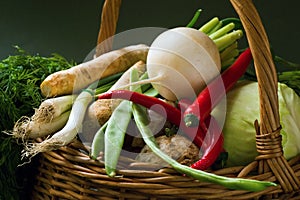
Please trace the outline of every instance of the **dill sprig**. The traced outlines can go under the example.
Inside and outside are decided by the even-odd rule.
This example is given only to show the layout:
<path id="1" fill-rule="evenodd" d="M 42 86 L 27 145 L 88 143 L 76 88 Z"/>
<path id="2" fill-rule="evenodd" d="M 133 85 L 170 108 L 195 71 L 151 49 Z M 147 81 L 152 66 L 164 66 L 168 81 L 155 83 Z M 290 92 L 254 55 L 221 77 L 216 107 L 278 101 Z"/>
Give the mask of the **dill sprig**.
<path id="1" fill-rule="evenodd" d="M 31 55 L 19 47 L 15 46 L 16 51 L 15 55 L 9 56 L 0 62 L 0 111 L 1 115 L 0 124 L 0 199 L 18 199 L 27 192 L 25 186 L 28 186 L 30 172 L 28 171 L 29 165 L 22 167 L 17 167 L 20 162 L 20 154 L 22 147 L 17 144 L 15 140 L 3 133 L 3 131 L 12 130 L 14 123 L 22 116 L 31 116 L 34 112 L 34 108 L 37 108 L 43 99 L 39 87 L 42 81 L 49 75 L 57 71 L 69 68 L 75 65 L 74 61 L 69 62 L 63 57 L 57 54 L 53 54 L 49 57 L 45 57 L 38 54 L 34 55 Z"/>

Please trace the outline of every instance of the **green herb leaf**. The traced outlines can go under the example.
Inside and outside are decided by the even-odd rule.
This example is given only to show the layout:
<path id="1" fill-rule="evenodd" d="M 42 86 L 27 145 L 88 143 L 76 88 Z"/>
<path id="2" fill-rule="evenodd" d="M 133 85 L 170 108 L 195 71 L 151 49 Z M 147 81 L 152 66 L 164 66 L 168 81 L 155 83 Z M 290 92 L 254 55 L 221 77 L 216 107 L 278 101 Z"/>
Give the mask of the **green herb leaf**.
<path id="1" fill-rule="evenodd" d="M 30 55 L 24 50 L 17 46 L 16 47 L 16 54 L 9 56 L 0 62 L 0 111 L 1 113 L 0 128 L 0 199 L 19 199 L 22 195 L 27 193 L 25 186 L 28 187 L 28 182 L 30 179 L 30 172 L 25 170 L 31 166 L 27 165 L 22 167 L 17 167 L 20 162 L 20 152 L 22 147 L 16 143 L 16 141 L 9 136 L 3 133 L 3 131 L 7 131 L 12 129 L 15 122 L 22 116 L 30 116 L 43 100 L 39 87 L 42 81 L 49 75 L 57 71 L 69 68 L 75 64 L 74 62 L 70 62 L 58 54 L 53 54 L 49 57 L 45 57 L 38 55 Z"/>

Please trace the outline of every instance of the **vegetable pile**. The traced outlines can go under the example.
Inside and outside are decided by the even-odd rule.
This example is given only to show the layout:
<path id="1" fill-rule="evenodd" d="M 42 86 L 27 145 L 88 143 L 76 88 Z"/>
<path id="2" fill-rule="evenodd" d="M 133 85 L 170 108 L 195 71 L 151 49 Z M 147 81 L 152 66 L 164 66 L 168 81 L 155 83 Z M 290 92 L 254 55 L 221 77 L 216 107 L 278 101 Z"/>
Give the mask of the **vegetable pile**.
<path id="1" fill-rule="evenodd" d="M 141 150 L 146 147 L 157 157 L 179 172 L 199 180 L 215 183 L 231 189 L 258 191 L 277 184 L 270 182 L 219 176 L 205 171 L 211 168 L 245 164 L 254 159 L 256 153 L 254 143 L 254 120 L 258 119 L 257 92 L 252 89 L 258 85 L 248 83 L 252 87 L 242 86 L 241 82 L 252 60 L 251 48 L 239 49 L 238 41 L 244 35 L 239 19 L 231 18 L 219 20 L 216 16 L 199 28 L 193 27 L 201 11 L 199 9 L 187 27 L 178 27 L 165 31 L 154 40 L 150 47 L 140 44 L 129 46 L 106 53 L 90 61 L 62 70 L 50 73 L 40 84 L 41 93 L 46 99 L 38 105 L 30 105 L 37 108 L 31 115 L 27 113 L 17 119 L 9 134 L 25 143 L 21 159 L 30 160 L 39 153 L 54 150 L 69 144 L 77 138 L 90 148 L 90 158 L 104 163 L 107 176 L 117 177 L 120 159 L 123 155 L 124 149 L 129 150 L 137 149 L 138 157 L 134 152 L 132 159 L 152 161 Z M 300 99 L 292 89 L 280 84 L 281 111 L 286 114 L 281 117 L 294 120 L 283 121 L 284 148 L 287 159 L 300 153 L 300 148 L 290 148 L 291 138 L 297 138 Z M 165 145 L 167 150 L 163 151 L 157 144 L 163 136 L 171 138 L 177 136 L 184 137 L 188 148 L 202 153 L 200 158 L 191 153 L 192 162 L 183 162 L 180 155 L 168 153 L 184 144 Z M 224 113 L 224 99 L 228 111 L 223 129 L 222 117 Z M 238 143 L 241 148 L 237 153 L 235 144 L 238 139 L 243 139 Z M 297 110 L 292 112 L 290 107 L 296 104 Z M 37 142 L 35 138 L 43 138 L 42 142 Z M 241 137 L 241 132 L 248 135 Z M 245 112 L 240 109 L 250 109 Z M 241 126 L 245 121 L 247 126 Z M 247 119 L 243 120 L 242 115 Z"/>

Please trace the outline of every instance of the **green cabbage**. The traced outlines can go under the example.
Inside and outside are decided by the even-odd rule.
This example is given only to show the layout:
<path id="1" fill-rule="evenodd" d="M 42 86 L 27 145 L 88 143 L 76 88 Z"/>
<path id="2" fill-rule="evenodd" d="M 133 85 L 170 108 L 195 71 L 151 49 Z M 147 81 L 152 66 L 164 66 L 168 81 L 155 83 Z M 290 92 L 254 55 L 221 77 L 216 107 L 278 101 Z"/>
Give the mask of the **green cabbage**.
<path id="1" fill-rule="evenodd" d="M 254 121 L 260 118 L 258 90 L 258 86 L 257 82 L 241 81 L 227 94 L 226 101 L 227 101 L 226 114 L 223 130 L 224 138 L 224 148 L 228 153 L 229 157 L 226 165 L 230 166 L 245 165 L 254 160 L 254 159 L 258 154 L 256 150 L 255 135 Z M 282 128 L 281 132 L 282 136 L 282 144 L 285 158 L 289 159 L 300 153 L 300 97 L 290 88 L 284 84 L 278 82 L 278 95 L 279 107 L 280 121 Z M 224 114 L 224 107 L 218 105 L 211 114 L 218 119 Z"/>

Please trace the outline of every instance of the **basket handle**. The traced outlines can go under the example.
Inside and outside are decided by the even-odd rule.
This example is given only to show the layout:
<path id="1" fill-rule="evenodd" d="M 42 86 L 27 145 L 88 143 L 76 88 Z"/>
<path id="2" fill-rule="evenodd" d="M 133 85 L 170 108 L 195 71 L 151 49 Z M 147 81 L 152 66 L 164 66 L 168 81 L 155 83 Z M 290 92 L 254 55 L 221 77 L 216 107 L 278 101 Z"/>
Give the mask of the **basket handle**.
<path id="1" fill-rule="evenodd" d="M 254 5 L 252 0 L 229 0 L 238 14 L 244 27 L 249 45 L 253 56 L 256 73 L 258 81 L 258 86 L 260 101 L 260 126 L 257 121 L 255 122 L 257 135 L 256 137 L 257 149 L 260 154 L 255 160 L 260 160 L 260 167 L 259 171 L 262 173 L 267 170 L 271 170 L 279 182 L 284 192 L 290 192 L 298 190 L 300 185 L 299 180 L 285 158 L 283 156 L 283 152 L 281 144 L 281 138 L 280 131 L 281 127 L 280 123 L 278 99 L 278 83 L 276 69 L 272 57 L 269 43 L 267 35 L 259 15 Z"/>
<path id="2" fill-rule="evenodd" d="M 267 35 L 263 26 L 260 18 L 253 4 L 252 0 L 231 0 L 231 1 L 239 16 L 244 26 L 250 48 L 253 55 L 254 63 L 259 86 L 260 104 L 261 116 L 261 123 L 260 125 L 262 133 L 270 133 L 276 130 L 280 127 L 279 112 L 278 108 L 277 85 L 277 76 L 276 71 L 270 50 Z"/>
<path id="3" fill-rule="evenodd" d="M 120 7 L 121 5 L 121 0 L 105 0 L 103 7 L 102 7 L 100 27 L 98 35 L 96 51 L 95 55 L 96 57 L 109 51 L 112 49 L 113 35 L 114 35 L 116 30 Z"/>

